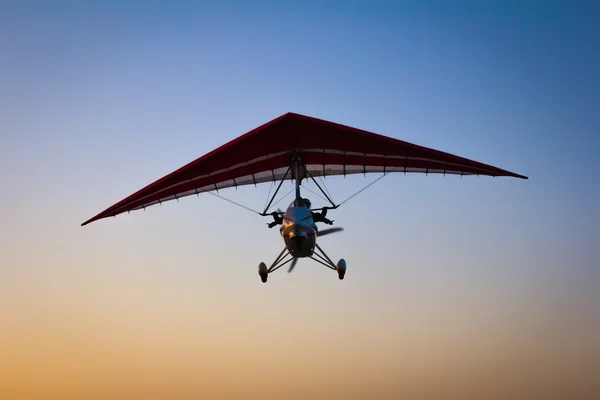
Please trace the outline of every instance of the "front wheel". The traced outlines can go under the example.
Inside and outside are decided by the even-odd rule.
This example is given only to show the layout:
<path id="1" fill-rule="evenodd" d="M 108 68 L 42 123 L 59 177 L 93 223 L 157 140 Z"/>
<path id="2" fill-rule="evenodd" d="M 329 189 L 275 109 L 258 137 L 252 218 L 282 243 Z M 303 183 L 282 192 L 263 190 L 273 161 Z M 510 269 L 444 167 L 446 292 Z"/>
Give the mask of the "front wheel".
<path id="1" fill-rule="evenodd" d="M 346 262 L 344 259 L 340 259 L 337 264 L 336 267 L 337 273 L 338 271 L 338 276 L 340 280 L 343 280 L 345 275 L 346 269 Z"/>
<path id="2" fill-rule="evenodd" d="M 267 282 L 268 274 L 268 269 L 265 263 L 263 262 L 262 261 L 259 265 L 258 270 L 259 276 L 260 274 L 261 280 L 264 284 L 265 283 Z"/>

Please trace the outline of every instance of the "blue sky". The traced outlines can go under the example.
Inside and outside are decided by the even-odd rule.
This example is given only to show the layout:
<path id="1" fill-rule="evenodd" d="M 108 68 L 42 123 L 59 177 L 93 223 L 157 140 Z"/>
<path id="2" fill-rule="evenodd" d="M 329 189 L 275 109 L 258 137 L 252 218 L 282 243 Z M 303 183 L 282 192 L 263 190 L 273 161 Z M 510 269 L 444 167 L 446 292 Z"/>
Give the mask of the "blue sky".
<path id="1" fill-rule="evenodd" d="M 185 302 L 181 320 L 201 312 L 190 305 L 217 303 L 209 312 L 215 335 L 243 323 L 219 316 L 249 313 L 247 302 L 262 310 L 257 323 L 264 327 L 279 319 L 296 327 L 298 317 L 310 325 L 307 346 L 320 344 L 314 331 L 321 323 L 341 332 L 369 324 L 381 327 L 390 349 L 403 347 L 392 337 L 406 329 L 425 330 L 437 315 L 462 314 L 464 328 L 490 322 L 516 327 L 523 318 L 537 327 L 547 324 L 546 315 L 569 320 L 576 309 L 583 315 L 572 324 L 581 328 L 595 319 L 591 300 L 596 301 L 600 282 L 598 162 L 600 85 L 598 8 L 587 2 L 264 2 L 254 3 L 133 3 L 4 3 L 0 8 L 0 172 L 5 194 L 0 197 L 2 267 L 0 273 L 5 298 L 34 314 L 47 307 L 58 315 L 89 315 L 105 323 L 128 313 L 111 309 L 106 297 L 118 298 L 141 316 L 157 301 L 165 315 Z M 261 287 L 255 265 L 274 259 L 283 242 L 261 219 L 208 195 L 79 227 L 80 223 L 141 187 L 222 144 L 290 110 L 457 154 L 529 176 L 529 180 L 396 175 L 387 177 L 331 216 L 347 231 L 328 238 L 324 247 L 332 257 L 348 259 L 348 276 L 341 286 L 334 274 L 309 262 L 300 262 L 293 275 L 279 274 Z M 330 190 L 339 201 L 376 177 L 326 180 Z M 223 192 L 229 197 L 260 209 L 269 189 L 265 186 Z M 338 320 L 321 307 L 333 298 L 344 299 Z M 290 360 L 301 360 L 301 350 L 279 347 Z M 138 303 L 129 293 L 148 298 L 159 292 L 167 297 Z M 182 324 L 179 331 L 194 332 L 196 328 Z M 84 330 L 90 337 L 99 332 L 87 326 Z M 527 337 L 515 327 L 515 338 Z M 449 329 L 443 319 L 434 321 Z"/>

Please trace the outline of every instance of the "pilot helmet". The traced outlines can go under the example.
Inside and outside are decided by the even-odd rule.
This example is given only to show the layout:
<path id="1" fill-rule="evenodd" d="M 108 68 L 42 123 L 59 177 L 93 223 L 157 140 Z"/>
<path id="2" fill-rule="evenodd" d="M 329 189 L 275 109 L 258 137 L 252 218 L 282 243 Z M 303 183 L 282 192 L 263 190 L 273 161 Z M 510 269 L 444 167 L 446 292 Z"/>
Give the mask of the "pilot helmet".
<path id="1" fill-rule="evenodd" d="M 304 198 L 303 201 L 306 207 L 309 209 L 311 208 L 311 203 L 309 199 L 308 198 Z"/>

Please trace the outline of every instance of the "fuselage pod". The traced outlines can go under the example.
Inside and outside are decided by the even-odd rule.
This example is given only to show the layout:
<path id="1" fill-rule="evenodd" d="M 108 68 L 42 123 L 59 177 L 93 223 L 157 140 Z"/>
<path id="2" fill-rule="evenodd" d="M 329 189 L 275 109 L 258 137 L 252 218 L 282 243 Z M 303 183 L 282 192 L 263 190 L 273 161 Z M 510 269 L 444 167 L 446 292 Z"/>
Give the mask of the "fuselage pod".
<path id="1" fill-rule="evenodd" d="M 293 201 L 286 211 L 280 231 L 286 246 L 292 256 L 301 258 L 312 256 L 315 248 L 317 232 L 317 228 L 315 224 L 310 211 L 305 205 L 297 201 Z"/>

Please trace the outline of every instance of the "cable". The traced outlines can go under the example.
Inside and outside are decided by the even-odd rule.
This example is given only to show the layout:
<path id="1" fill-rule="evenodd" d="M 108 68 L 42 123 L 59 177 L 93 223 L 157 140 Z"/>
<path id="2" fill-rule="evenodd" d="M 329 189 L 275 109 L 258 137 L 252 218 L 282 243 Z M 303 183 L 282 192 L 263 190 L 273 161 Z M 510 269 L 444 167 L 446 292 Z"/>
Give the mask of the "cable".
<path id="1" fill-rule="evenodd" d="M 290 194 L 295 190 L 295 187 L 292 189 L 278 200 L 272 204 L 272 207 L 279 203 L 282 200 Z M 267 212 L 268 214 L 268 211 Z"/>
<path id="2" fill-rule="evenodd" d="M 318 176 L 318 177 L 322 184 L 326 192 L 329 197 L 329 198 L 333 199 L 333 197 L 329 191 L 325 183 L 325 180 L 320 176 Z"/>
<path id="3" fill-rule="evenodd" d="M 340 206 L 342 205 L 359 194 L 377 182 L 383 178 L 388 174 L 386 173 L 384 173 L 384 174 L 369 184 L 340 203 L 337 205 Z"/>
<path id="4" fill-rule="evenodd" d="M 274 181 L 271 181 L 271 185 L 270 185 L 268 194 L 264 205 L 263 208 L 264 209 L 266 208 L 270 197 L 271 191 L 275 183 Z"/>
<path id="5" fill-rule="evenodd" d="M 257 215 L 262 215 L 261 213 L 248 207 L 229 199 L 228 199 L 213 192 L 206 192 L 214 196 L 231 203 L 254 213 L 259 214 Z"/>
<path id="6" fill-rule="evenodd" d="M 312 190 L 308 187 L 307 186 L 303 186 L 303 188 L 307 190 L 316 195 L 325 201 L 328 202 L 328 200 L 324 197 L 322 196 L 318 193 Z"/>
<path id="7" fill-rule="evenodd" d="M 251 212 L 262 216 L 262 213 L 259 212 L 246 206 L 224 197 L 213 192 L 209 191 L 208 193 L 216 197 L 226 201 Z M 384 174 L 355 193 L 338 204 L 336 208 L 344 204 L 376 183 L 387 175 L 385 172 Z M 278 200 L 272 204 L 272 207 L 276 205 L 295 190 L 295 187 L 287 193 Z M 309 188 L 305 186 L 305 188 L 322 199 L 327 200 L 319 194 Z"/>

